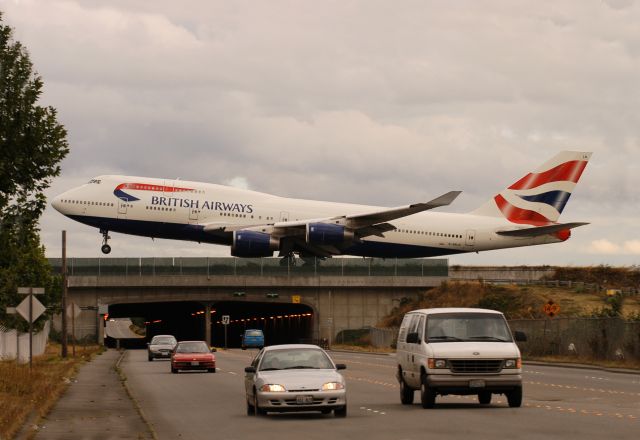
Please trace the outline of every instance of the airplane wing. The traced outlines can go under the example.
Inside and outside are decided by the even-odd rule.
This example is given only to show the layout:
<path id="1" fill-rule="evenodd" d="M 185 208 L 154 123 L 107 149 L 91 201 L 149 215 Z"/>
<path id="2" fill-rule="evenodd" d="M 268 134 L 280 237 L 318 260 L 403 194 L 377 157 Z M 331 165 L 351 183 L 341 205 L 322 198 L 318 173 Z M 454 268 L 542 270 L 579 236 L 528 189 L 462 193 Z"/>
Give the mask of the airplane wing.
<path id="1" fill-rule="evenodd" d="M 384 209 L 367 213 L 311 219 L 306 219 L 295 221 L 277 222 L 266 224 L 244 225 L 231 224 L 222 222 L 215 222 L 204 224 L 204 231 L 212 234 L 229 233 L 240 230 L 247 230 L 266 233 L 270 234 L 281 239 L 283 253 L 288 249 L 302 249 L 311 254 L 324 257 L 341 253 L 340 249 L 332 246 L 319 246 L 306 243 L 304 238 L 307 225 L 311 223 L 324 223 L 343 226 L 352 230 L 356 241 L 369 236 L 375 236 L 384 237 L 384 233 L 396 229 L 389 221 L 404 217 L 435 208 L 449 205 L 462 191 L 451 191 L 430 201 L 392 208 Z"/>
<path id="2" fill-rule="evenodd" d="M 574 223 L 556 224 L 547 226 L 535 227 L 528 228 L 503 231 L 498 231 L 497 234 L 499 235 L 513 237 L 532 237 L 550 234 L 563 230 L 570 229 L 589 224 L 584 222 L 572 222 Z"/>

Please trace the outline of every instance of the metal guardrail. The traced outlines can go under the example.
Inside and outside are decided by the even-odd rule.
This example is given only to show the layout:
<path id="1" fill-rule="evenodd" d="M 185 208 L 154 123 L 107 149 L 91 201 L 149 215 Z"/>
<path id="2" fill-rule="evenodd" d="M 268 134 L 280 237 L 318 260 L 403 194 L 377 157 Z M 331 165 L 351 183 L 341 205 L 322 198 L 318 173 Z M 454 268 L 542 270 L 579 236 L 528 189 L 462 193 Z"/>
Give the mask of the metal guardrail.
<path id="1" fill-rule="evenodd" d="M 320 259 L 296 259 L 294 265 L 289 259 L 271 258 L 234 258 L 224 257 L 214 258 L 171 257 L 167 258 L 67 258 L 68 276 L 97 276 L 101 277 L 114 276 L 140 277 L 145 276 L 221 276 L 227 275 L 240 276 L 390 276 L 415 277 L 447 277 L 449 272 L 448 259 L 407 259 L 348 258 Z M 61 258 L 48 258 L 55 273 L 61 273 Z"/>

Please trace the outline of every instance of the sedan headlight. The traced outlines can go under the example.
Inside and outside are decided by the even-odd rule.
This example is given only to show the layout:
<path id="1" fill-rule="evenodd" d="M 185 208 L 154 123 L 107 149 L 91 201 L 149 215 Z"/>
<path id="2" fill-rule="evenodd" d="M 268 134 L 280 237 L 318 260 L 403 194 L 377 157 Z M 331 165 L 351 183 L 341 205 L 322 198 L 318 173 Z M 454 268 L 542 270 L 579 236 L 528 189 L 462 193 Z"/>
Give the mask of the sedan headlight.
<path id="1" fill-rule="evenodd" d="M 521 368 L 521 358 L 516 358 L 518 359 L 506 359 L 504 364 L 504 368 L 519 369 Z"/>
<path id="2" fill-rule="evenodd" d="M 323 391 L 327 391 L 338 390 L 344 389 L 344 385 L 342 383 L 338 382 L 331 382 L 323 384 L 322 389 Z"/>
<path id="3" fill-rule="evenodd" d="M 260 387 L 260 391 L 267 392 L 282 392 L 286 391 L 285 387 L 283 385 L 277 384 L 266 384 Z"/>
<path id="4" fill-rule="evenodd" d="M 429 358 L 428 361 L 428 368 L 433 369 L 443 369 L 447 368 L 447 363 L 446 359 L 437 359 Z"/>

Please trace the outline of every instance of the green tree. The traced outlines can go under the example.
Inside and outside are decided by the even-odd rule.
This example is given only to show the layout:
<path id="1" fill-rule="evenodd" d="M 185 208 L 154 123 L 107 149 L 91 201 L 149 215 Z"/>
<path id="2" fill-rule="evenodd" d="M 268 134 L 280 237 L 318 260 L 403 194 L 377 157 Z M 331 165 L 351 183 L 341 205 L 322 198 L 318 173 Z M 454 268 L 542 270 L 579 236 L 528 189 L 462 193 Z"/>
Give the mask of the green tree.
<path id="1" fill-rule="evenodd" d="M 24 328 L 24 321 L 5 314 L 6 307 L 16 305 L 22 299 L 16 292 L 19 286 L 45 287 L 47 294 L 39 299 L 49 307 L 48 315 L 54 311 L 60 296 L 60 281 L 51 275 L 50 267 L 44 255 L 44 249 L 40 242 L 38 221 L 46 206 L 46 198 L 43 192 L 60 172 L 60 163 L 69 151 L 65 128 L 57 121 L 55 108 L 36 105 L 42 93 L 43 82 L 40 76 L 35 73 L 27 51 L 20 42 L 14 41 L 12 28 L 5 25 L 0 11 L 0 321 L 13 327 Z"/>

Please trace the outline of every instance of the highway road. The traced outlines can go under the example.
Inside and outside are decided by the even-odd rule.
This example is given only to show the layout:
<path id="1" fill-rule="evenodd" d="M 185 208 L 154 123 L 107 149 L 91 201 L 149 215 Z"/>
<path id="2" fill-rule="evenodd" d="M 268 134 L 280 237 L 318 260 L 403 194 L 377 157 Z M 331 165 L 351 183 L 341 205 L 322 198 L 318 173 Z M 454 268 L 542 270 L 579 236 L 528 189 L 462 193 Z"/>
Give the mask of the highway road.
<path id="1" fill-rule="evenodd" d="M 558 367 L 524 365 L 524 402 L 522 408 L 508 408 L 504 396 L 495 396 L 490 406 L 480 406 L 475 396 L 451 396 L 438 398 L 436 408 L 424 410 L 420 406 L 417 392 L 414 406 L 400 405 L 398 386 L 394 377 L 395 363 L 393 356 L 329 352 L 335 362 L 348 364 L 343 374 L 347 378 L 348 398 L 348 415 L 345 420 L 315 413 L 270 415 L 266 417 L 247 417 L 244 396 L 244 367 L 248 365 L 256 351 L 231 350 L 217 353 L 218 372 L 214 374 L 200 372 L 172 374 L 167 360 L 147 361 L 146 351 L 132 350 L 127 352 L 121 365 L 131 393 L 159 439 L 324 439 L 423 439 L 427 437 L 457 439 L 482 438 L 529 439 L 571 438 L 590 439 L 637 439 L 640 434 L 640 375 L 626 374 Z"/>

